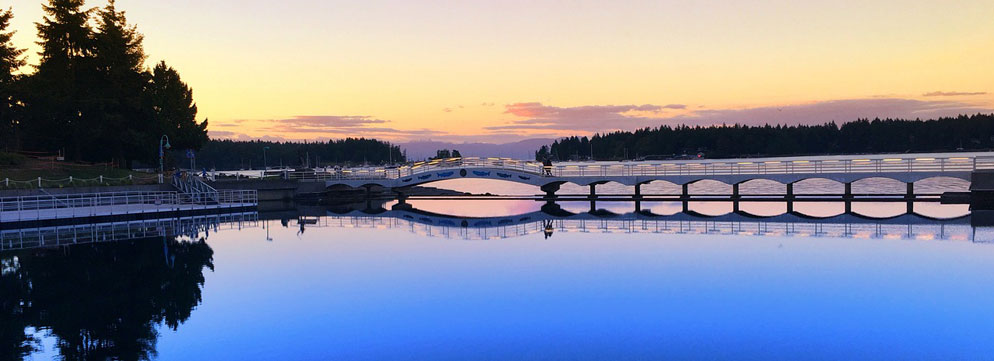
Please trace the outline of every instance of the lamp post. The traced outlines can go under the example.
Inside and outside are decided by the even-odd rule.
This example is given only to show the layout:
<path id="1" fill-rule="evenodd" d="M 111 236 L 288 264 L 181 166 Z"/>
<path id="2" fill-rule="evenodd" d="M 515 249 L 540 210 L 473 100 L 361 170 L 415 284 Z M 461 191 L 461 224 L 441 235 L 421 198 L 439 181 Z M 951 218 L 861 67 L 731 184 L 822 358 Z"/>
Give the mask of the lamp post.
<path id="1" fill-rule="evenodd" d="M 159 160 L 160 168 L 159 181 L 161 185 L 163 183 L 164 167 L 164 149 L 169 149 L 172 147 L 169 143 L 169 139 L 167 135 L 163 135 L 160 137 L 159 150 Z"/>

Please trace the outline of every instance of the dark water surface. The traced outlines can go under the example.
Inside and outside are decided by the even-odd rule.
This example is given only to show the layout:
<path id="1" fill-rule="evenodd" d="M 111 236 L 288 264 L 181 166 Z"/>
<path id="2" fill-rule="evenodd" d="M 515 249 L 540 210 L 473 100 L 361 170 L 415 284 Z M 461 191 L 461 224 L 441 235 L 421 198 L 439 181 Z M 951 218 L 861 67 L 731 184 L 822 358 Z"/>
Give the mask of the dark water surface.
<path id="1" fill-rule="evenodd" d="M 965 207 L 927 204 L 919 212 L 953 220 L 902 224 L 796 224 L 746 220 L 739 222 L 687 221 L 683 232 L 648 227 L 646 222 L 555 220 L 553 237 L 544 237 L 544 220 L 513 226 L 515 230 L 431 226 L 399 218 L 347 215 L 265 220 L 253 217 L 193 235 L 3 253 L 0 283 L 0 355 L 26 354 L 25 359 L 49 360 L 64 355 L 71 359 L 253 360 L 328 360 L 606 359 L 619 360 L 672 359 L 786 360 L 887 359 L 983 360 L 994 358 L 994 244 L 986 242 L 988 229 L 974 227 Z M 453 215 L 485 217 L 518 215 L 536 211 L 542 204 L 529 201 L 413 201 L 415 209 Z M 863 215 L 903 214 L 904 204 L 861 204 Z M 809 213 L 839 214 L 838 204 L 807 204 Z M 784 204 L 750 204 L 753 213 L 783 213 Z M 725 203 L 694 204 L 699 213 L 724 214 Z M 658 204 L 647 207 L 660 214 L 678 214 L 680 205 Z M 599 207 L 619 213 L 632 212 L 631 203 L 606 203 Z M 564 204 L 562 209 L 585 212 L 587 204 Z M 18 346 L 27 344 L 38 349 L 32 352 Z"/>

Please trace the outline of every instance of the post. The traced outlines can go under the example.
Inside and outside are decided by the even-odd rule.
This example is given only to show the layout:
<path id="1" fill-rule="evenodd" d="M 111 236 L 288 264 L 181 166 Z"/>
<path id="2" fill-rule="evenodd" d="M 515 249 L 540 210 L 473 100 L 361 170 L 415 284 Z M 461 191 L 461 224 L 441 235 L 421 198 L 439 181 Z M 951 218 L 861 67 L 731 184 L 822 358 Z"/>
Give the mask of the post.
<path id="1" fill-rule="evenodd" d="M 794 194 L 793 187 L 793 183 L 788 183 L 786 186 L 786 193 L 787 209 L 787 213 L 792 213 L 794 212 L 793 207 Z"/>
<path id="2" fill-rule="evenodd" d="M 736 183 L 732 185 L 732 194 L 731 198 L 733 205 L 733 213 L 740 213 L 740 198 L 741 200 L 740 191 L 740 183 Z"/>
<path id="3" fill-rule="evenodd" d="M 588 196 L 592 199 L 596 199 L 597 197 L 595 190 L 596 184 L 591 184 L 589 185 L 590 191 L 590 195 Z"/>
<path id="4" fill-rule="evenodd" d="M 906 212 L 910 214 L 914 212 L 914 202 L 915 198 L 914 187 L 914 182 L 908 182 L 906 185 L 906 193 L 905 198 L 907 201 L 907 207 Z"/>
<path id="5" fill-rule="evenodd" d="M 843 198 L 845 203 L 845 213 L 852 213 L 852 202 L 853 198 L 852 189 L 852 183 L 848 181 L 845 185 L 845 190 Z"/>

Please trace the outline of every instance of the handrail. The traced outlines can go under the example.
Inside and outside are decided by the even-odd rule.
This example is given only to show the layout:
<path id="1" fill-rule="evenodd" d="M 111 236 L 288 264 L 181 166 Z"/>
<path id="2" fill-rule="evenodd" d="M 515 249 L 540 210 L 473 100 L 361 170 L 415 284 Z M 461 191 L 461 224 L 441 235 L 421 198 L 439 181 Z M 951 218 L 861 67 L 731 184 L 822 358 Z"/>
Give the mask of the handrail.
<path id="1" fill-rule="evenodd" d="M 909 158 L 855 157 L 848 159 L 802 159 L 764 160 L 696 161 L 575 164 L 560 164 L 552 166 L 551 175 L 545 174 L 543 165 L 539 162 L 501 158 L 457 158 L 416 163 L 395 168 L 374 167 L 365 168 L 328 169 L 305 173 L 288 173 L 288 179 L 304 181 L 351 180 L 390 180 L 418 176 L 433 172 L 461 169 L 483 168 L 514 171 L 536 175 L 557 177 L 614 176 L 657 176 L 791 174 L 864 173 L 901 172 L 966 172 L 981 169 L 994 169 L 994 156 L 976 156 L 972 157 L 913 157 Z"/>
<path id="2" fill-rule="evenodd" d="M 211 202 L 174 191 L 162 192 L 116 192 L 12 197 L 0 198 L 0 222 L 15 222 L 29 220 L 72 218 L 99 215 L 114 215 L 138 213 L 157 212 L 166 209 L 186 209 L 191 205 L 203 206 L 211 205 L 215 208 L 231 208 L 258 205 L 258 194 L 256 190 L 215 190 L 214 198 Z"/>

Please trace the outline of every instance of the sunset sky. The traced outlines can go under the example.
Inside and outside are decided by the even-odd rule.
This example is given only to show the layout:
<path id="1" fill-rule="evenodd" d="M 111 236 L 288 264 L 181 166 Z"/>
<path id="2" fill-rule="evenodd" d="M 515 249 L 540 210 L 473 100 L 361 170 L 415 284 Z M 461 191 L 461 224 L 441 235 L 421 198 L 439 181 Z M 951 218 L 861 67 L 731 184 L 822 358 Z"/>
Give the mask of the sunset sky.
<path id="1" fill-rule="evenodd" d="M 178 69 L 194 90 L 202 118 L 209 118 L 212 137 L 320 140 L 360 135 L 397 141 L 424 140 L 499 142 L 669 124 L 714 124 L 815 123 L 852 120 L 858 117 L 927 117 L 994 111 L 994 1 L 876 1 L 472 1 L 182 0 L 160 1 L 117 0 L 117 5 L 144 35 L 150 65 L 162 59 Z M 15 44 L 29 48 L 29 63 L 38 62 L 34 23 L 42 18 L 41 0 L 13 0 Z M 105 6 L 105 1 L 87 1 L 90 7 Z"/>

